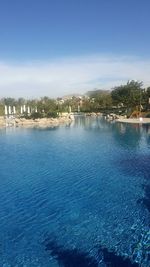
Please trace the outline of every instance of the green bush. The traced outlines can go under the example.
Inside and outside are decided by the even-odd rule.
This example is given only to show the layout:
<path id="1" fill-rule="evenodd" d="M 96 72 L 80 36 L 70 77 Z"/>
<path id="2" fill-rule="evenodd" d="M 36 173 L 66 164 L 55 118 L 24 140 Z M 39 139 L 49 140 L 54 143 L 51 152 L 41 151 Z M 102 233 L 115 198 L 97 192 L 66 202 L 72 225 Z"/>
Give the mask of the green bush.
<path id="1" fill-rule="evenodd" d="M 47 118 L 57 118 L 58 117 L 58 113 L 55 111 L 50 111 L 52 112 L 48 112 L 46 115 Z"/>
<path id="2" fill-rule="evenodd" d="M 145 118 L 150 118 L 150 113 L 147 113 L 145 116 Z"/>
<path id="3" fill-rule="evenodd" d="M 39 112 L 33 112 L 30 116 L 31 119 L 36 119 L 43 118 L 43 114 Z"/>

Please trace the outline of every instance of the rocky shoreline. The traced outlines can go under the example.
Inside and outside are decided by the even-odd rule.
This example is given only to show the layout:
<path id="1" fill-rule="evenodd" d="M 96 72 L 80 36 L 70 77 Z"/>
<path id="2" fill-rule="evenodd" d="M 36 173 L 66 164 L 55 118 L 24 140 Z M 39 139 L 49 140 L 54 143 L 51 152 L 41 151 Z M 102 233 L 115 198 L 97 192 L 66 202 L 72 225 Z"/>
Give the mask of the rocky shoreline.
<path id="1" fill-rule="evenodd" d="M 66 117 L 50 118 L 46 118 L 34 119 L 16 118 L 12 118 L 12 117 L 5 119 L 4 117 L 0 117 L 0 127 L 14 126 L 17 127 L 35 127 L 50 127 L 57 126 L 61 124 L 68 124 L 72 122 L 72 118 L 69 116 L 64 116 Z"/>
<path id="2" fill-rule="evenodd" d="M 51 127 L 58 126 L 61 124 L 67 124 L 71 123 L 74 119 L 74 117 L 73 117 L 68 114 L 68 115 L 57 117 L 59 118 L 47 118 L 33 119 L 17 118 L 11 117 L 6 119 L 5 117 L 1 116 L 0 119 L 0 127 L 14 126 L 15 127 Z M 123 116 L 117 116 L 112 118 L 110 115 L 107 119 L 110 120 L 114 120 L 117 122 L 123 123 L 138 124 L 150 124 L 150 118 L 126 118 Z M 86 116 L 97 116 L 101 114 L 91 113 L 90 113 L 87 115 L 86 113 Z"/>

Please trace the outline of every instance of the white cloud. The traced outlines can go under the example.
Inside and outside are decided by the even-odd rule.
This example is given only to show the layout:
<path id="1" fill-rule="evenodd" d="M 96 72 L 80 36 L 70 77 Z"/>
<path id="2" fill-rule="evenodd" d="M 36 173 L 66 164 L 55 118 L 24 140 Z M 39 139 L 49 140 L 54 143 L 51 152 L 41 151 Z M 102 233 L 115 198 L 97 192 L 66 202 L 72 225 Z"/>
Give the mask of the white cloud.
<path id="1" fill-rule="evenodd" d="M 60 96 L 71 93 L 82 93 L 95 88 L 111 88 L 122 83 L 126 83 L 127 80 L 136 79 L 144 82 L 145 86 L 150 85 L 150 60 L 143 60 L 140 58 L 123 56 L 101 55 L 94 55 L 90 56 L 82 56 L 74 58 L 63 58 L 47 62 L 34 62 L 14 63 L 0 62 L 0 97 L 8 96 L 17 97 L 23 96 L 24 97 L 37 97 L 46 95 L 52 97 Z"/>

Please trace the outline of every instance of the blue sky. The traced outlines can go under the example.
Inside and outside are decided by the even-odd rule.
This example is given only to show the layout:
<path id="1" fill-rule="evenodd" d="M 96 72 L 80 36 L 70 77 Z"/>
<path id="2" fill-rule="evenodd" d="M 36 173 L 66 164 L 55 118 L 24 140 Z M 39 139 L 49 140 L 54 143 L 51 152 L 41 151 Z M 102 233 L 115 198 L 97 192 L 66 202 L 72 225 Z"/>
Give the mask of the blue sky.
<path id="1" fill-rule="evenodd" d="M 80 92 L 83 93 L 94 88 L 111 88 L 116 85 L 125 82 L 129 79 L 133 79 L 142 80 L 146 86 L 150 84 L 150 57 L 149 53 L 150 41 L 150 33 L 149 35 L 150 21 L 149 13 L 150 7 L 150 0 L 51 0 L 0 0 L 0 97 L 5 96 L 18 96 L 33 97 L 45 95 L 53 97 L 70 93 Z"/>

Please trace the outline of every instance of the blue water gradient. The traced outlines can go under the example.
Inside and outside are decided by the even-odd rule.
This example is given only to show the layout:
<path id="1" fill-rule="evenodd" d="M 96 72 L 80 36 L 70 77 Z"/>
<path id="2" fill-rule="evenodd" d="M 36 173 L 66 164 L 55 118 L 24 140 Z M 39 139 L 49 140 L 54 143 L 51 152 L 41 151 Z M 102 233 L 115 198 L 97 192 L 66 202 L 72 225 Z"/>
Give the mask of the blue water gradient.
<path id="1" fill-rule="evenodd" d="M 150 126 L 132 125 L 108 122 L 100 118 L 81 118 L 76 119 L 72 124 L 53 128 L 8 128 L 0 130 L 0 253 L 0 266 L 7 267 L 56 267 L 60 266 L 69 267 L 91 266 L 96 267 L 110 267 L 137 266 L 146 267 L 150 266 L 150 135 Z"/>

